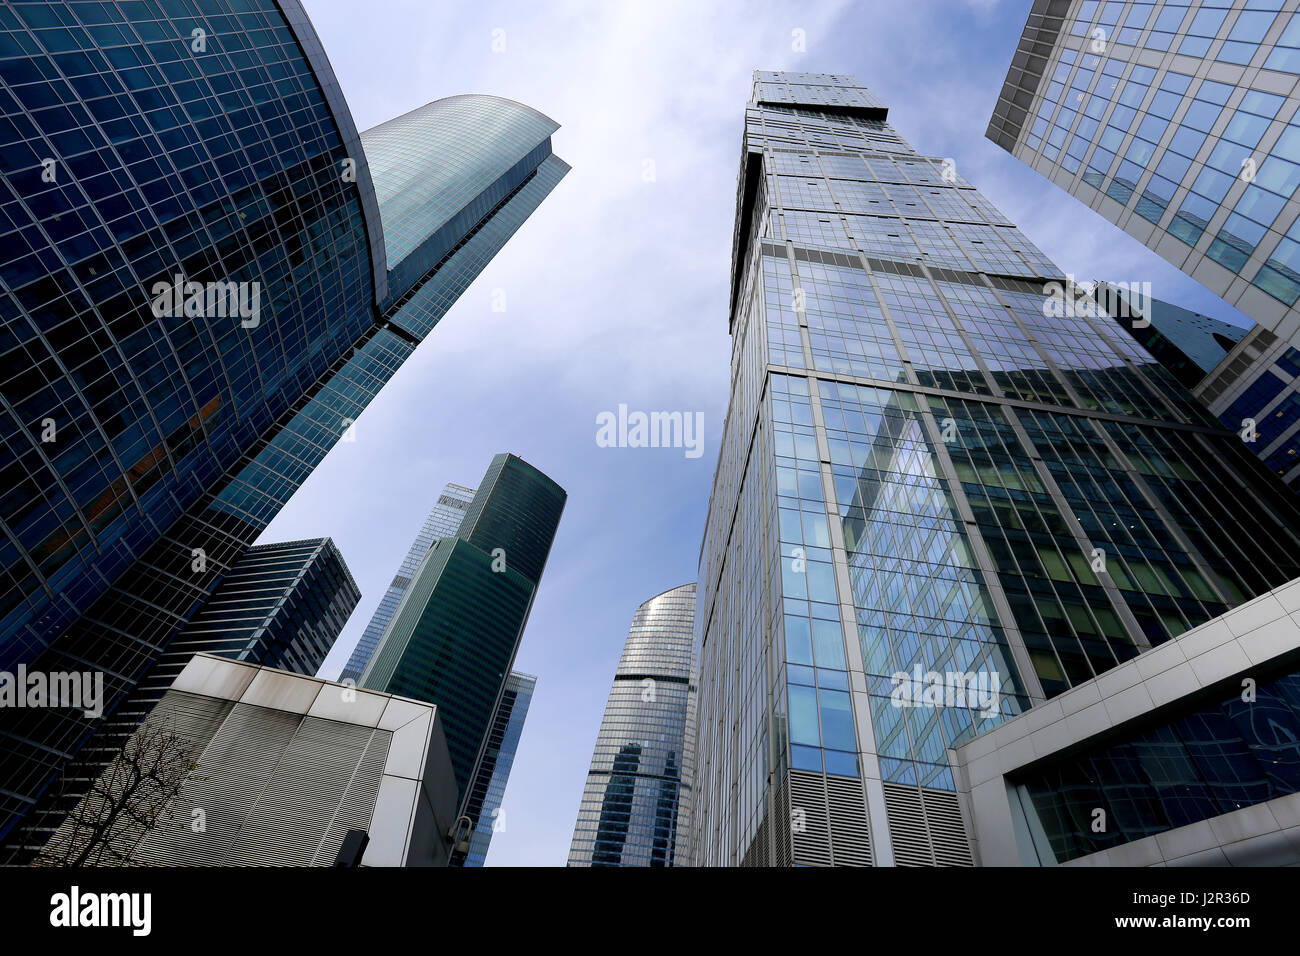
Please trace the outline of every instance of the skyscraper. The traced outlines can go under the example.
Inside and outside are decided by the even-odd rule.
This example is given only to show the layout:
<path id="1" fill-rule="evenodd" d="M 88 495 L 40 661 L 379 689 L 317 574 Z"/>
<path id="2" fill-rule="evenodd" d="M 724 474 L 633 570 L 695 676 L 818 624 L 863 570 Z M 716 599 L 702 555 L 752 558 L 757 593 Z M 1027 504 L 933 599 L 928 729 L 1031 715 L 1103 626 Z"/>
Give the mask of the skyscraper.
<path id="1" fill-rule="evenodd" d="M 694 623 L 696 584 L 676 587 L 644 602 L 637 610 L 627 636 L 600 727 L 567 860 L 569 866 L 665 867 L 685 864 L 687 822 L 691 806 L 695 710 Z"/>
<path id="2" fill-rule="evenodd" d="M 460 294 L 568 170 L 549 148 L 556 123 L 520 104 L 490 96 L 458 96 L 428 104 L 359 136 L 321 46 L 298 0 L 251 0 L 236 10 L 197 5 L 167 19 L 147 4 L 18 3 L 0 12 L 0 73 L 9 89 L 0 136 L 0 164 L 9 188 L 0 225 L 5 306 L 0 372 L 4 398 L 0 569 L 0 666 L 52 672 L 102 671 L 109 710 L 138 682 L 189 617 Z M 47 708 L 0 713 L 0 835 L 8 835 L 95 728 L 77 709 Z"/>
<path id="3" fill-rule="evenodd" d="M 944 160 L 916 152 L 887 123 L 887 108 L 849 76 L 759 72 L 746 115 L 731 278 L 732 393 L 701 553 L 697 619 L 700 623 L 698 726 L 691 859 L 697 865 L 970 864 L 974 859 L 948 754 L 977 735 L 1297 576 L 1299 513 L 1294 497 L 1123 331 L 1062 298 L 1064 275 Z"/>
<path id="4" fill-rule="evenodd" d="M 483 867 L 493 835 L 499 822 L 504 827 L 505 821 L 500 816 L 504 793 L 537 681 L 535 676 L 512 671 L 507 680 L 501 700 L 496 709 L 483 754 L 466 800 L 464 812 L 473 826 L 469 852 L 463 856 L 453 852 L 452 866 Z"/>
<path id="5" fill-rule="evenodd" d="M 1252 318 L 1257 324 L 1195 390 L 1217 417 L 1269 425 L 1250 445 L 1272 470 L 1294 485 L 1300 481 L 1300 400 L 1272 370 L 1292 368 L 1300 348 L 1300 207 L 1293 195 L 1300 182 L 1300 95 L 1295 82 L 1300 63 L 1300 12 L 1291 0 L 1251 0 L 1247 3 L 1170 2 L 1100 3 L 1090 0 L 1035 0 L 988 128 L 987 137 Z"/>
<path id="6" fill-rule="evenodd" d="M 454 537 L 474 494 L 474 489 L 451 483 L 447 483 L 408 552 L 339 676 L 339 681 L 359 679 L 421 561 L 435 540 L 445 537 Z"/>
<path id="7" fill-rule="evenodd" d="M 512 454 L 495 455 L 469 506 L 456 538 L 439 538 L 425 556 L 359 682 L 362 687 L 436 704 L 444 726 L 463 812 L 490 733 L 559 522 L 567 495 L 551 478 Z"/>
<path id="8" fill-rule="evenodd" d="M 336 544 L 326 538 L 252 546 L 222 579 L 213 594 L 189 620 L 149 672 L 149 680 L 141 683 L 128 699 L 133 699 L 150 687 L 156 701 L 195 653 L 206 653 L 311 676 L 319 669 L 361 596 Z"/>

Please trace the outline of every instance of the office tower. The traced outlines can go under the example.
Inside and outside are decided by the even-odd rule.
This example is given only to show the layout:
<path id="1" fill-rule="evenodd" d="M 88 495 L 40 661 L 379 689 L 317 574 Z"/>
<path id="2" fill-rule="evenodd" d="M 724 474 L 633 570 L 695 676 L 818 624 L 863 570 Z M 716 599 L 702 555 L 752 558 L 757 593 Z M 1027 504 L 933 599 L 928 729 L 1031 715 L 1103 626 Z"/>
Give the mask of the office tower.
<path id="1" fill-rule="evenodd" d="M 1300 735 L 1300 582 L 1291 582 L 1059 696 L 1052 707 L 1036 707 L 957 748 L 953 765 L 984 866 L 1294 866 L 1300 864 L 1300 770 L 1295 744 Z"/>
<path id="2" fill-rule="evenodd" d="M 447 483 L 407 553 L 394 578 L 339 676 L 339 681 L 359 679 L 421 561 L 434 541 L 440 538 L 455 536 L 474 493 L 474 489 L 451 483 Z"/>
<path id="3" fill-rule="evenodd" d="M 154 829 L 125 825 L 113 835 L 112 850 L 129 854 L 133 866 L 333 866 L 349 829 L 369 832 L 360 866 L 445 866 L 457 799 L 438 707 L 205 653 L 193 656 L 154 710 L 146 727 L 160 728 L 168 741 L 183 742 L 200 769 L 189 775 Z M 53 839 L 50 850 L 60 850 L 79 837 L 67 821 Z M 142 727 L 136 740 L 150 737 Z"/>
<path id="4" fill-rule="evenodd" d="M 116 723 L 141 721 L 196 653 L 207 653 L 310 676 L 317 672 L 360 598 L 360 592 L 335 543 L 328 538 L 252 546 L 224 576 L 213 594 L 194 614 L 160 656 L 147 675 L 125 699 L 113 718 Z"/>
<path id="5" fill-rule="evenodd" d="M 465 806 L 465 813 L 473 827 L 468 854 L 453 853 L 451 866 L 482 867 L 497 823 L 506 824 L 500 813 L 505 790 L 531 700 L 536 687 L 537 677 L 512 671 L 506 682 L 501 701 L 495 712 L 482 758 L 472 783 Z"/>
<path id="6" fill-rule="evenodd" d="M 8 188 L 0 221 L 5 330 L 0 346 L 4 456 L 1 460 L 0 667 L 55 672 L 101 670 L 109 709 L 130 689 L 336 441 L 357 436 L 352 424 L 373 396 L 568 169 L 549 149 L 555 124 L 528 107 L 492 96 L 458 96 L 428 104 L 359 136 L 321 46 L 298 0 L 252 0 L 235 11 L 202 6 L 191 17 L 162 18 L 147 4 L 22 3 L 0 9 L 0 75 L 6 83 L 0 161 Z M 0 713 L 0 836 L 29 852 L 33 842 L 11 832 L 95 728 L 80 711 L 49 708 Z"/>
<path id="7" fill-rule="evenodd" d="M 1295 77 L 1300 65 L 1300 14 L 1291 0 L 1252 0 L 1246 4 L 1167 2 L 1122 4 L 1056 0 L 1035 0 L 988 129 L 989 138 L 1249 316 L 1258 324 L 1196 390 L 1217 418 L 1269 422 L 1268 438 L 1252 441 L 1251 448 L 1294 488 L 1300 480 L 1300 443 L 1295 434 L 1298 400 L 1285 395 L 1272 370 L 1291 367 L 1290 351 L 1300 348 L 1300 204 L 1292 197 L 1300 180 L 1300 121 Z"/>
<path id="8" fill-rule="evenodd" d="M 546 475 L 512 454 L 495 455 L 469 506 L 456 537 L 436 540 L 425 556 L 359 682 L 364 687 L 438 705 L 458 786 L 462 815 L 492 727 L 567 497 L 563 489 Z"/>
<path id="9" fill-rule="evenodd" d="M 676 587 L 644 602 L 637 610 L 627 636 L 600 727 L 568 857 L 568 866 L 600 866 L 657 867 L 686 865 L 686 822 L 690 811 L 695 723 L 694 632 L 696 584 Z"/>
<path id="10" fill-rule="evenodd" d="M 847 76 L 758 73 L 746 116 L 731 279 L 732 393 L 702 546 L 696 619 L 700 622 L 698 724 L 691 862 L 697 865 L 895 865 L 975 862 L 947 752 L 1034 705 L 1043 704 L 1178 635 L 1295 577 L 1299 512 L 1294 497 L 1125 333 L 1063 296 L 1064 275 L 960 176 L 960 165 L 916 152 L 888 124 L 886 107 Z"/>
<path id="11" fill-rule="evenodd" d="M 1246 330 L 1153 298 L 1138 305 L 1128 289 L 1109 283 L 1098 283 L 1093 295 L 1099 306 L 1130 334 L 1183 384 L 1193 392 L 1227 428 L 1237 432 L 1274 473 L 1294 489 L 1300 486 L 1300 351 L 1258 326 Z"/>
<path id="12" fill-rule="evenodd" d="M 1300 380 L 1300 343 L 1281 339 L 1257 325 L 1247 335 L 1240 344 L 1196 389 L 1195 393 L 1228 428 L 1247 434 L 1249 445 L 1271 470 L 1293 489 L 1300 489 Z"/>

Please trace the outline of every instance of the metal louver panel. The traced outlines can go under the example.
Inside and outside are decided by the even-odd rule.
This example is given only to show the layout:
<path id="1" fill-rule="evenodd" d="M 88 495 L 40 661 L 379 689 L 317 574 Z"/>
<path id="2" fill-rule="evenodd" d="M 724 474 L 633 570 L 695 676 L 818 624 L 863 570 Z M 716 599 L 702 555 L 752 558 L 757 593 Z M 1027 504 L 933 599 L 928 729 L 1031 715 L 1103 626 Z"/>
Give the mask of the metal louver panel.
<path id="1" fill-rule="evenodd" d="M 884 783 L 886 807 L 896 863 L 900 866 L 973 866 L 974 862 L 956 794 L 950 792 Z"/>
<path id="2" fill-rule="evenodd" d="M 770 844 L 765 841 L 765 847 L 769 845 L 776 847 L 768 865 L 785 868 L 793 866 L 793 845 L 791 828 L 790 797 L 788 788 L 784 785 L 778 788 L 776 800 L 777 805 L 774 813 L 768 815 Z"/>
<path id="3" fill-rule="evenodd" d="M 958 796 L 952 792 L 927 789 L 921 791 L 935 855 L 935 864 L 942 866 L 974 867 L 974 860 L 961 812 Z"/>
<path id="4" fill-rule="evenodd" d="M 329 866 L 333 862 L 348 828 L 369 829 L 392 736 L 388 731 L 244 704 L 235 704 L 199 756 L 199 768 L 175 801 L 175 813 L 142 843 L 137 861 L 144 864 L 179 865 Z M 206 813 L 205 828 L 196 833 L 191 827 L 194 807 Z M 186 696 L 173 691 L 167 698 Z"/>
<path id="5" fill-rule="evenodd" d="M 830 866 L 832 862 L 829 825 L 825 791 L 822 775 L 793 770 L 789 772 L 788 782 L 790 801 L 790 828 L 793 839 L 793 861 L 795 865 L 812 866 Z"/>
<path id="6" fill-rule="evenodd" d="M 871 836 L 861 780 L 836 777 L 825 777 L 830 818 L 833 862 L 835 866 L 873 866 Z"/>
<path id="7" fill-rule="evenodd" d="M 326 865 L 333 862 L 346 831 L 335 828 L 336 817 L 343 812 L 358 829 L 368 829 L 387 751 L 387 740 L 378 748 L 369 746 L 376 735 L 389 736 L 387 731 L 306 716 L 302 721 L 225 861 L 226 865 Z M 332 837 L 334 845 L 328 860 L 321 864 L 322 851 Z"/>
<path id="8" fill-rule="evenodd" d="M 168 732 L 189 741 L 196 753 L 203 749 L 234 705 L 232 701 L 178 692 L 171 695 L 157 705 L 150 716 L 151 721 L 164 727 Z M 123 830 L 114 841 L 114 847 L 122 850 L 141 841 L 143 826 L 137 825 Z M 65 819 L 59 828 L 53 845 L 57 846 L 70 835 L 73 825 L 71 819 Z M 143 862 L 145 847 L 138 847 L 131 862 Z M 99 865 L 117 865 L 111 856 L 106 855 L 99 861 Z M 165 816 L 158 829 L 168 828 L 174 821 Z M 183 823 L 187 833 L 190 820 L 187 808 Z M 111 767 L 105 769 L 100 779 L 105 780 L 111 774 Z M 171 817 L 176 817 L 176 805 L 170 808 Z"/>
<path id="9" fill-rule="evenodd" d="M 200 755 L 198 769 L 175 800 L 176 812 L 143 841 L 137 861 L 149 865 L 224 865 L 228 850 L 268 782 L 281 755 L 301 720 L 299 715 L 237 703 Z M 194 810 L 202 810 L 202 828 L 196 832 Z"/>

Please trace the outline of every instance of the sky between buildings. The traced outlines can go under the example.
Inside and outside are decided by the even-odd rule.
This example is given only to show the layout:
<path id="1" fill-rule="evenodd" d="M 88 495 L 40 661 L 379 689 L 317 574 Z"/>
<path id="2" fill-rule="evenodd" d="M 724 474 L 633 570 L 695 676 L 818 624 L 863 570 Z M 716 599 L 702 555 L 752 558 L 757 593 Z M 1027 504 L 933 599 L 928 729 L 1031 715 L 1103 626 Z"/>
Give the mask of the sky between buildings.
<path id="1" fill-rule="evenodd" d="M 1066 271 L 1080 278 L 1151 282 L 1154 296 L 1245 326 L 1250 321 L 982 136 L 1028 13 L 1029 0 L 863 0 L 859 2 L 717 3 L 634 0 L 536 3 L 427 0 L 304 0 L 361 131 L 432 100 L 459 93 L 488 93 L 520 100 L 560 123 L 553 148 L 574 167 L 355 424 L 355 441 L 334 448 L 260 539 L 264 542 L 329 535 L 337 542 L 364 595 L 321 672 L 331 678 L 341 669 L 444 483 L 477 484 L 495 452 L 511 451 L 543 470 L 568 490 L 569 499 L 515 667 L 540 677 L 504 800 L 505 828 L 492 842 L 487 865 L 563 865 L 607 693 L 632 615 L 642 600 L 694 579 L 729 388 L 728 279 L 744 112 L 754 68 L 852 74 L 885 101 L 896 130 L 923 153 L 945 157 Z M 598 447 L 596 417 L 623 404 L 632 410 L 704 413 L 704 454 L 690 459 L 683 449 Z"/>

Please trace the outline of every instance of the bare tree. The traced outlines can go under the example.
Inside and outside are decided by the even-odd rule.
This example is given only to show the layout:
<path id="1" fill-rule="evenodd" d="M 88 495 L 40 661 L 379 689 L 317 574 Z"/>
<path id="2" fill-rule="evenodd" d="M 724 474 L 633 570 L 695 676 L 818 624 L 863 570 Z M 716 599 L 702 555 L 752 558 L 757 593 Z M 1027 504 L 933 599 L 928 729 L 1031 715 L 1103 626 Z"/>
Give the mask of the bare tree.
<path id="1" fill-rule="evenodd" d="M 170 812 L 170 805 L 197 766 L 197 753 L 191 741 L 175 733 L 162 719 L 149 718 L 139 727 L 69 814 L 33 862 L 33 866 L 130 866 L 141 842 Z"/>

